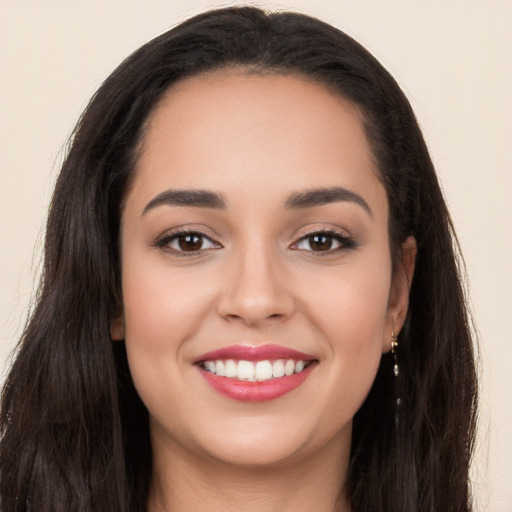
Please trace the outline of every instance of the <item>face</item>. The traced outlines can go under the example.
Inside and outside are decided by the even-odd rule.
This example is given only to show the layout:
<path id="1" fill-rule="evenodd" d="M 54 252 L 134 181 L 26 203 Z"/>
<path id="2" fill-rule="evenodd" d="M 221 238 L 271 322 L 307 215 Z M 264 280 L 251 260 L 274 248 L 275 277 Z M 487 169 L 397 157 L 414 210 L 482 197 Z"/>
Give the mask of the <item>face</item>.
<path id="1" fill-rule="evenodd" d="M 400 330 L 407 304 L 406 272 L 393 272 L 388 235 L 388 203 L 356 107 L 320 85 L 292 76 L 246 74 L 242 71 L 223 71 L 188 79 L 171 88 L 149 119 L 140 157 L 122 215 L 121 233 L 123 316 L 112 321 L 112 337 L 125 340 L 130 368 L 136 389 L 149 411 L 154 452 L 207 458 L 234 465 L 280 464 L 322 454 L 349 450 L 352 419 L 364 400 L 374 380 L 382 352 L 390 349 L 392 329 Z"/>

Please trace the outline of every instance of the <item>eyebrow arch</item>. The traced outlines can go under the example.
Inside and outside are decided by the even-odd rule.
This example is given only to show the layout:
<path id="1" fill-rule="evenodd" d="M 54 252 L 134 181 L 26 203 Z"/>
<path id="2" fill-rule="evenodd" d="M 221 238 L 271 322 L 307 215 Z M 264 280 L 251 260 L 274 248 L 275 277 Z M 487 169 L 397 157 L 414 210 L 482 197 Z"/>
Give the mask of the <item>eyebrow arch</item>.
<path id="1" fill-rule="evenodd" d="M 225 209 L 225 202 L 222 196 L 217 193 L 205 190 L 180 190 L 170 189 L 161 193 L 152 199 L 145 207 L 142 213 L 143 216 L 149 211 L 159 206 L 166 205 L 206 208 Z"/>
<path id="2" fill-rule="evenodd" d="M 372 217 L 373 214 L 367 202 L 359 195 L 343 187 L 330 187 L 328 188 L 321 188 L 308 190 L 292 194 L 285 203 L 285 207 L 291 209 L 300 209 L 320 206 L 334 202 L 341 201 L 346 201 L 355 203 L 360 206 Z"/>

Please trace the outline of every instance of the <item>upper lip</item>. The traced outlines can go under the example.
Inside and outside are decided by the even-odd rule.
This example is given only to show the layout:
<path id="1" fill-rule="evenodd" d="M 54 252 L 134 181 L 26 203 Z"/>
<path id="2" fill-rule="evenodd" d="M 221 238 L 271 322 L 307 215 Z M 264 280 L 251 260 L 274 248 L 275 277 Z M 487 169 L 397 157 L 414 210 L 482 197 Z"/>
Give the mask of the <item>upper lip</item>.
<path id="1" fill-rule="evenodd" d="M 240 345 L 232 345 L 205 353 L 193 359 L 193 363 L 197 363 L 202 361 L 215 360 L 225 360 L 230 359 L 252 361 L 286 359 L 300 360 L 307 361 L 315 359 L 315 357 L 296 350 L 273 344 L 259 345 L 260 346 L 238 344 Z"/>

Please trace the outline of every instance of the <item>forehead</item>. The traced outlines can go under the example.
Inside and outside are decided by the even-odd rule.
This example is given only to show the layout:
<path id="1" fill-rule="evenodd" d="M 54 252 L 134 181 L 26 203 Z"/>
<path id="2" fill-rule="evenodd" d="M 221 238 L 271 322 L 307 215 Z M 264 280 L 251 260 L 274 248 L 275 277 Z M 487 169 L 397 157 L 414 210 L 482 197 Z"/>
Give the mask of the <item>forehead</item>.
<path id="1" fill-rule="evenodd" d="M 338 186 L 384 194 L 372 153 L 364 131 L 361 113 L 355 105 L 322 85 L 300 76 L 271 73 L 260 74 L 237 69 L 217 71 L 188 78 L 176 84 L 168 91 L 153 112 L 147 122 L 134 183 L 147 196 L 155 195 L 165 188 L 207 188 L 221 191 L 239 188 L 268 196 L 273 190 L 288 194 L 304 188 Z"/>

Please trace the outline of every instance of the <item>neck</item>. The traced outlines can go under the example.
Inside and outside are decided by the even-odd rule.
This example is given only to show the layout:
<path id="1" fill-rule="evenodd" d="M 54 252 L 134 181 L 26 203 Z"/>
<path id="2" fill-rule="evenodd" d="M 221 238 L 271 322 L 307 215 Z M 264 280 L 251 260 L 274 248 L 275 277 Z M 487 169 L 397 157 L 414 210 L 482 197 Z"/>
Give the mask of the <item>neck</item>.
<path id="1" fill-rule="evenodd" d="M 205 510 L 212 512 L 276 512 L 350 512 L 342 489 L 346 479 L 349 456 L 349 445 L 337 441 L 327 445 L 319 452 L 292 462 L 276 464 L 269 466 L 252 467 L 229 464 L 209 458 L 200 458 L 193 454 L 180 452 L 179 447 L 174 446 L 171 453 L 161 450 L 154 454 L 153 478 L 147 512 L 193 512 Z"/>

